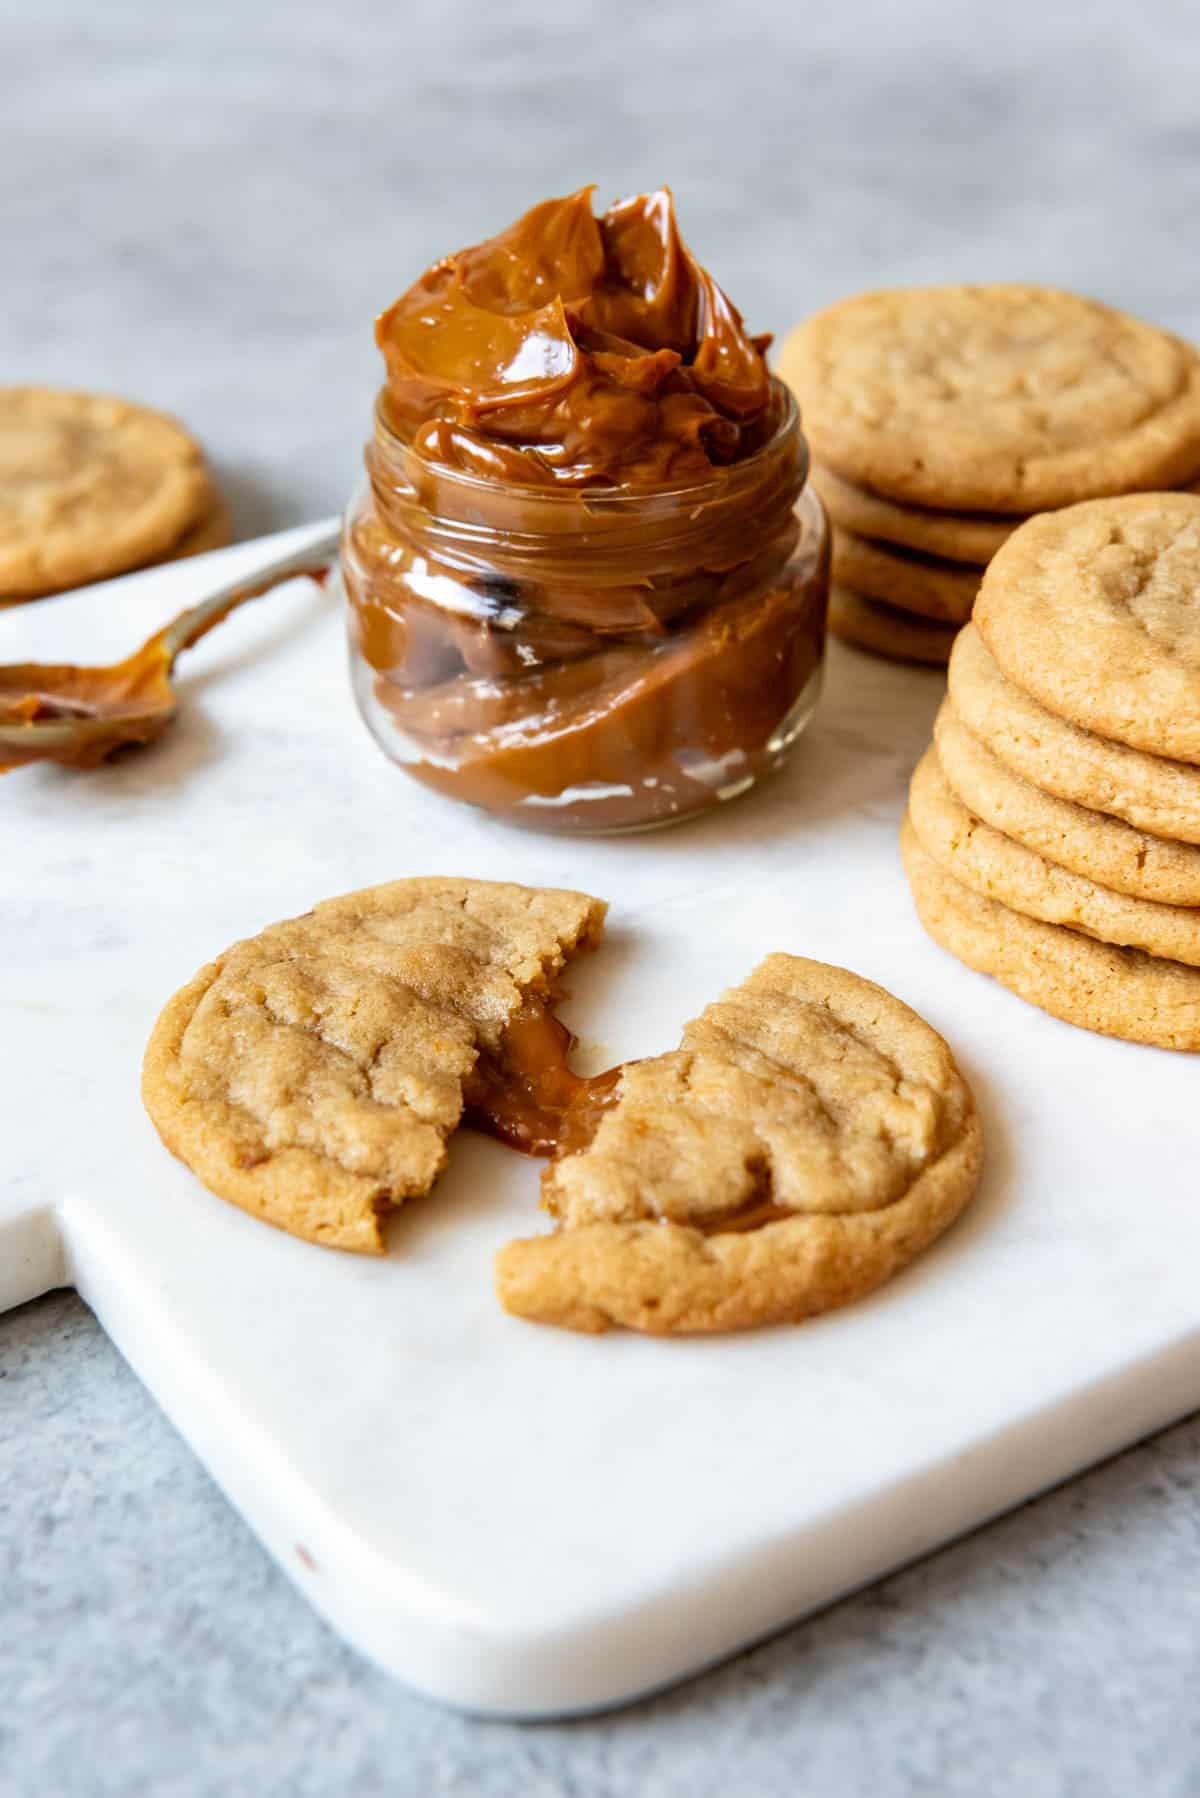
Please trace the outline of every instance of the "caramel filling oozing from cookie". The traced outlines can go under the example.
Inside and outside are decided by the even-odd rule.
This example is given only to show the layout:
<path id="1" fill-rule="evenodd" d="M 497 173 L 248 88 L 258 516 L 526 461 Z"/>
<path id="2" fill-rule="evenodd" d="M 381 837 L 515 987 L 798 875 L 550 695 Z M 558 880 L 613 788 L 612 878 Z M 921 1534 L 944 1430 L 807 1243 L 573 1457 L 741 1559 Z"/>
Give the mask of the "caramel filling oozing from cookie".
<path id="1" fill-rule="evenodd" d="M 529 997 L 510 1022 L 497 1052 L 482 1051 L 464 1085 L 464 1122 L 523 1153 L 547 1158 L 577 1152 L 591 1142 L 605 1109 L 614 1101 L 623 1069 L 622 1064 L 591 1078 L 576 1075 L 567 1063 L 576 1038 L 552 1011 L 553 1000 Z"/>
<path id="2" fill-rule="evenodd" d="M 798 1215 L 793 1208 L 780 1204 L 769 1197 L 756 1198 L 726 1213 L 719 1213 L 700 1219 L 688 1218 L 685 1222 L 705 1235 L 721 1233 L 746 1233 Z"/>
<path id="3" fill-rule="evenodd" d="M 606 1112 L 615 1104 L 627 1062 L 588 1078 L 575 1074 L 568 1062 L 577 1039 L 554 1013 L 553 998 L 528 997 L 508 1026 L 497 1051 L 482 1050 L 464 1085 L 464 1122 L 523 1153 L 555 1160 L 583 1152 L 591 1143 Z M 793 1209 L 774 1200 L 765 1167 L 760 1188 L 725 1211 L 680 1219 L 705 1234 L 750 1232 L 794 1215 Z M 553 1214 L 557 1210 L 550 1190 L 542 1202 Z M 662 1221 L 675 1221 L 665 1212 Z"/>
<path id="4" fill-rule="evenodd" d="M 506 1246 L 497 1257 L 497 1290 L 506 1309 L 529 1319 L 591 1332 L 615 1323 L 656 1334 L 716 1332 L 800 1319 L 850 1302 L 897 1273 L 952 1222 L 969 1198 L 979 1171 L 980 1135 L 970 1095 L 942 1038 L 892 995 L 848 971 L 779 953 L 685 1026 L 678 1049 L 626 1065 L 615 1097 L 584 1149 L 555 1158 L 542 1175 L 543 1204 L 559 1228 Z"/>

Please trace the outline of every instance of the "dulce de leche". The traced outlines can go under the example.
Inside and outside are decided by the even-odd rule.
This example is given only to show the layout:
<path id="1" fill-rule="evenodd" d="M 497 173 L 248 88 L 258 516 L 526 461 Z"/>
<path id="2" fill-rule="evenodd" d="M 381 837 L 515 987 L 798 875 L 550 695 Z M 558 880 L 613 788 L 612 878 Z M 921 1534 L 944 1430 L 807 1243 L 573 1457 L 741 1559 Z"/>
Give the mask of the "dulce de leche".
<path id="1" fill-rule="evenodd" d="M 348 514 L 342 548 L 356 695 L 370 728 L 391 757 L 428 785 L 517 822 L 563 831 L 631 829 L 679 819 L 733 797 L 781 762 L 815 705 L 823 650 L 829 543 L 820 504 L 805 486 L 808 459 L 793 401 L 763 360 L 768 338 L 748 336 L 737 309 L 682 243 L 668 191 L 621 201 L 597 219 L 588 189 L 538 205 L 499 236 L 437 262 L 378 319 L 376 335 L 388 369 L 366 458 L 368 484 Z"/>

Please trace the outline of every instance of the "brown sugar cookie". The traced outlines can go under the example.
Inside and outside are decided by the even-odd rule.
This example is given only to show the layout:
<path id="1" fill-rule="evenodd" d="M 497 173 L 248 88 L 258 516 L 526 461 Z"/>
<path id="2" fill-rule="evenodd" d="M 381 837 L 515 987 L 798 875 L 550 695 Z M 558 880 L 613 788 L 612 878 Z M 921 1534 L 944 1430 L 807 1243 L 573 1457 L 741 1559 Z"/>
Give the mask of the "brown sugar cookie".
<path id="1" fill-rule="evenodd" d="M 34 596 L 115 576 L 165 555 L 201 516 L 211 492 L 199 446 L 173 419 L 114 397 L 35 387 L 0 388 L 0 597 Z"/>
<path id="2" fill-rule="evenodd" d="M 845 587 L 833 587 L 831 591 L 829 605 L 829 631 L 839 639 L 888 658 L 939 667 L 946 667 L 959 627 L 918 617 L 871 600 Z"/>
<path id="3" fill-rule="evenodd" d="M 1004 765 L 1045 791 L 1084 807 L 1116 816 L 1157 837 L 1200 845 L 1200 768 L 1146 753 L 1089 733 L 1050 712 L 1003 676 L 972 623 L 961 631 L 954 644 L 949 667 L 949 689 L 956 714 Z"/>
<path id="4" fill-rule="evenodd" d="M 219 1196 L 308 1241 L 369 1253 L 382 1252 L 381 1218 L 407 1198 L 428 1190 L 445 1164 L 445 1144 L 463 1114 L 463 1085 L 481 1050 L 494 1050 L 528 994 L 545 991 L 568 957 L 599 940 L 606 906 L 584 894 L 450 878 L 407 879 L 332 899 L 233 947 L 202 970 L 168 1004 L 154 1027 L 145 1056 L 142 1089 L 145 1106 L 164 1143 Z"/>
<path id="5" fill-rule="evenodd" d="M 1158 756 L 1200 765 L 1200 494 L 1149 493 L 1093 501 L 1028 520 L 996 556 L 986 572 L 974 616 L 977 629 L 1004 675 L 1051 711 L 1096 734 Z"/>
<path id="6" fill-rule="evenodd" d="M 227 505 L 215 489 L 210 487 L 209 497 L 197 522 L 189 527 L 168 551 L 139 566 L 139 570 L 190 558 L 228 546 L 233 540 L 233 520 Z M 35 600 L 45 595 L 32 593 L 8 596 L 0 600 L 0 610 Z"/>
<path id="7" fill-rule="evenodd" d="M 988 975 L 1031 1004 L 1064 1021 L 1102 1034 L 1171 1050 L 1200 1051 L 1200 969 L 1096 941 L 1078 932 L 1026 916 L 962 884 L 924 850 L 908 817 L 901 831 L 901 852 L 918 914 L 929 935 L 966 965 Z"/>
<path id="8" fill-rule="evenodd" d="M 680 1050 L 625 1067 L 614 1099 L 587 1146 L 552 1163 L 543 1179 L 545 1202 L 560 1224 L 553 1235 L 509 1243 L 496 1258 L 497 1291 L 505 1309 L 534 1320 L 591 1332 L 616 1324 L 656 1334 L 714 1332 L 801 1319 L 859 1298 L 901 1270 L 953 1222 L 975 1191 L 982 1145 L 973 1099 L 946 1044 L 929 1025 L 890 993 L 848 971 L 778 953 L 685 1028 Z"/>
<path id="9" fill-rule="evenodd" d="M 855 535 L 914 550 L 942 559 L 982 569 L 1021 520 L 998 515 L 938 511 L 932 508 L 900 504 L 846 480 L 827 467 L 814 465 L 810 477 L 834 524 Z"/>
<path id="10" fill-rule="evenodd" d="M 934 731 L 939 761 L 947 783 L 964 805 L 987 825 L 1049 860 L 1105 887 L 1138 898 L 1169 905 L 1200 906 L 1200 846 L 1170 841 L 1138 830 L 1122 820 L 1050 795 L 1011 771 L 962 723 L 948 699 L 939 710 Z"/>
<path id="11" fill-rule="evenodd" d="M 1200 909 L 1155 903 L 1115 892 L 1052 862 L 984 823 L 957 798 L 944 778 L 935 748 L 931 747 L 918 765 L 910 787 L 908 816 L 924 850 L 963 884 L 1029 916 L 1075 930 L 1104 941 L 1200 968 Z"/>
<path id="12" fill-rule="evenodd" d="M 959 626 L 969 618 L 980 580 L 980 572 L 908 550 L 887 547 L 836 527 L 832 536 L 832 576 L 835 582 L 864 596 L 918 616 Z"/>
<path id="13" fill-rule="evenodd" d="M 1200 468 L 1200 361 L 1191 347 L 1169 333 L 1087 298 L 1033 285 L 997 284 L 881 290 L 842 300 L 806 320 L 783 342 L 779 370 L 797 394 L 814 459 L 853 483 L 901 501 L 935 508 L 1025 514 L 1103 494 L 1172 487 L 1194 478 Z"/>

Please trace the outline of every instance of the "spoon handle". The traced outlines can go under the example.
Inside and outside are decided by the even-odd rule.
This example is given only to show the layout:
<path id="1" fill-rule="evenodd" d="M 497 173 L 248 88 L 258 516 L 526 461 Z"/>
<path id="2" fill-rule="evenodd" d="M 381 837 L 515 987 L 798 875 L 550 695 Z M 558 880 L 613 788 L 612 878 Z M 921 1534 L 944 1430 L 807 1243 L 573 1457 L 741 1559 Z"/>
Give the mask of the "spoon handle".
<path id="1" fill-rule="evenodd" d="M 275 558 L 250 575 L 226 583 L 209 596 L 181 613 L 159 633 L 159 640 L 170 667 L 181 652 L 193 645 L 238 606 L 263 594 L 286 579 L 303 574 L 315 575 L 324 571 L 336 553 L 340 532 L 339 524 L 332 520 L 329 527 L 302 548 Z"/>

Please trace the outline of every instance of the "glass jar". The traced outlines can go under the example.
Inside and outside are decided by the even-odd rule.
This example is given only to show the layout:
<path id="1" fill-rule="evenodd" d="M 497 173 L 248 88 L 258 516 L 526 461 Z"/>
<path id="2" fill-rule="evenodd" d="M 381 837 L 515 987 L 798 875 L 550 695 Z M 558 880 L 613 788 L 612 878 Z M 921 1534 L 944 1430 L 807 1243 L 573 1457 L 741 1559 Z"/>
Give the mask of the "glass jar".
<path id="1" fill-rule="evenodd" d="M 780 390 L 780 424 L 766 444 L 743 461 L 714 469 L 713 480 L 681 488 L 626 490 L 521 486 L 467 475 L 423 459 L 391 429 L 381 400 L 366 457 L 368 483 L 347 514 L 341 546 L 355 696 L 366 723 L 386 754 L 424 784 L 518 824 L 561 832 L 628 831 L 681 820 L 740 794 L 781 763 L 816 707 L 823 657 L 829 557 L 828 529 L 819 500 L 806 486 L 807 454 L 792 396 Z"/>

